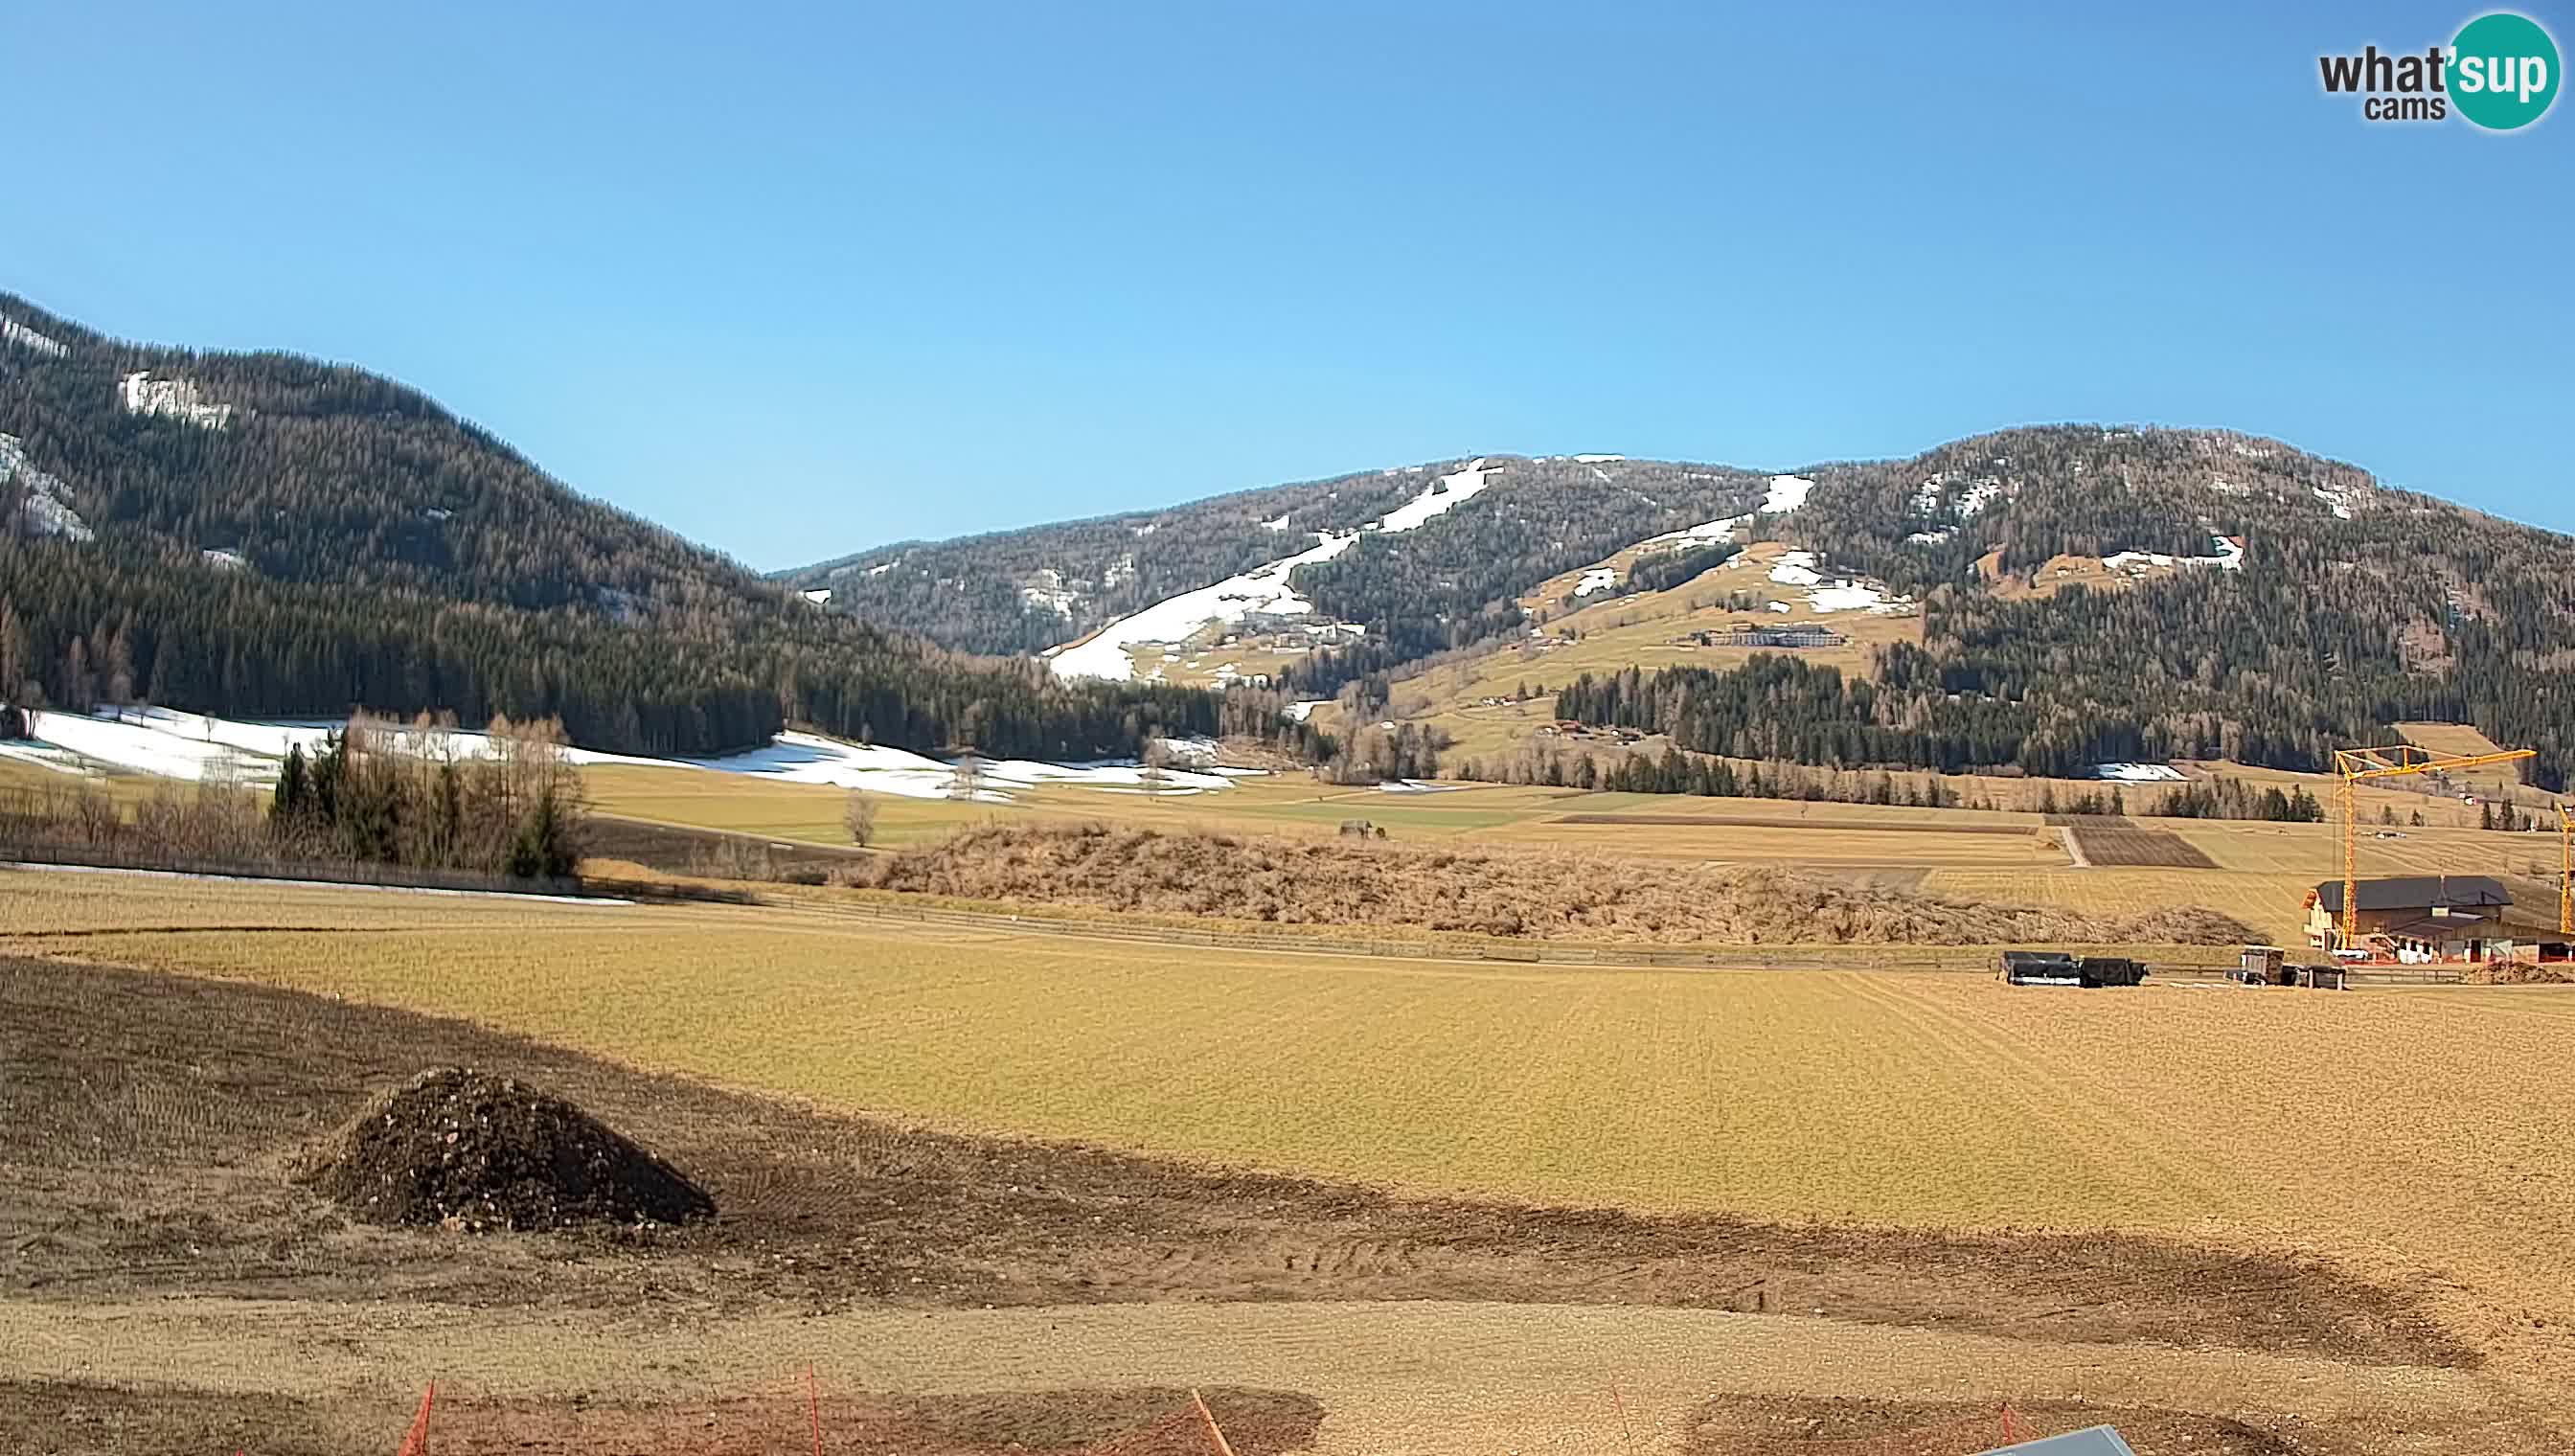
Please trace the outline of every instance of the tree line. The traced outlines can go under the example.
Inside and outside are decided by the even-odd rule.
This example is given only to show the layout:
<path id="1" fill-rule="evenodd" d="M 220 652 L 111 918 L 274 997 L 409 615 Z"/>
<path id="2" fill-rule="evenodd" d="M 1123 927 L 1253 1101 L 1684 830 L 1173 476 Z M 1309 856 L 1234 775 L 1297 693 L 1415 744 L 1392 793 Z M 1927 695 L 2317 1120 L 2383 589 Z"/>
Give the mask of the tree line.
<path id="1" fill-rule="evenodd" d="M 789 724 L 923 751 L 965 746 L 1029 757 L 1135 755 L 1152 735 L 1212 732 L 1222 710 L 1212 695 L 1163 685 L 1065 684 L 1034 663 L 973 658 L 814 605 L 667 531 L 569 491 L 502 444 L 413 391 L 354 369 L 281 354 L 200 354 L 116 343 L 1 294 L 8 316 L 72 346 L 64 357 L 0 357 L 0 429 L 67 486 L 95 541 L 47 536 L 19 489 L 0 484 L 0 699 L 70 708 L 149 701 L 248 717 L 338 718 L 356 709 L 556 720 L 582 744 L 638 754 L 715 754 L 760 744 Z M 136 369 L 188 382 L 235 411 L 222 430 L 124 410 L 117 381 Z"/>

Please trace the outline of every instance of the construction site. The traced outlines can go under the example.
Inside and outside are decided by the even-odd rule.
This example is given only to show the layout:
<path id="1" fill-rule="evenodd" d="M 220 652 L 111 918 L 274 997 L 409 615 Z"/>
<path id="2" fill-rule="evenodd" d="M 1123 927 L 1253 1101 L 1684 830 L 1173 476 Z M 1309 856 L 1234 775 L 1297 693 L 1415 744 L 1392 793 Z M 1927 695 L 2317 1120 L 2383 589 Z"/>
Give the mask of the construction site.
<path id="1" fill-rule="evenodd" d="M 2536 756 L 2530 748 L 2448 754 L 2407 741 L 2385 747 L 2337 750 L 2334 767 L 2340 781 L 2341 880 L 2319 884 L 2306 897 L 2308 946 L 2349 965 L 2481 964 L 2498 961 L 2537 965 L 2575 960 L 2575 817 L 2561 797 L 2552 804 L 2558 823 L 2560 847 L 2555 914 L 2543 917 L 2515 904 L 2510 889 L 2491 875 L 2470 873 L 2363 877 L 2359 791 L 2362 784 L 2419 779 L 2435 793 L 2453 793 L 2474 802 L 2475 794 L 2452 787 L 2457 776 L 2475 769 L 2520 763 Z"/>

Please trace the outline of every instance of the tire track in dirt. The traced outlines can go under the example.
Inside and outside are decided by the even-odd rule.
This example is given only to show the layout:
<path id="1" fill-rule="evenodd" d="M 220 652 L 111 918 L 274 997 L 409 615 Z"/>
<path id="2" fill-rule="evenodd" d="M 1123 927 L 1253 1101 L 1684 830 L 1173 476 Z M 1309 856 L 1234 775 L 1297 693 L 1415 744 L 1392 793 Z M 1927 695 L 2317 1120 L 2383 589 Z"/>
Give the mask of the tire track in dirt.
<path id="1" fill-rule="evenodd" d="M 2229 1217 L 2238 1203 L 2219 1191 L 2234 1186 L 2236 1179 L 2219 1166 L 2179 1153 L 2170 1142 L 2154 1138 L 2144 1126 L 2116 1111 L 2117 1102 L 2098 1087 L 2082 1084 L 2063 1069 L 2043 1062 L 2000 1032 L 1937 1004 L 1917 987 L 1902 987 L 1866 973 L 1852 973 L 1853 988 L 1956 1057 L 1962 1065 L 2000 1065 L 2007 1073 L 1995 1086 L 2098 1165 L 2150 1168 L 2154 1177 L 2122 1179 L 2155 1189 L 2176 1191 L 2211 1219 Z M 2105 1149 L 2113 1155 L 2105 1158 L 2092 1151 Z"/>

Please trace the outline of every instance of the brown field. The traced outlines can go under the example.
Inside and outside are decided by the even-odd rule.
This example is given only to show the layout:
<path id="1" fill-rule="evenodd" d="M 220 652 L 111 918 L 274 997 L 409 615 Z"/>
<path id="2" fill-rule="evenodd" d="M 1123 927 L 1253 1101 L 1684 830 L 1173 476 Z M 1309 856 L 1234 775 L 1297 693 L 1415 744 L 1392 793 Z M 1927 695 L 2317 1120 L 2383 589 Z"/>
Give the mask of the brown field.
<path id="1" fill-rule="evenodd" d="M 1503 967 L 1112 945 L 1031 932 L 902 930 L 803 906 L 591 906 L 0 872 L 0 941 L 65 959 L 0 961 L 0 1427 L 30 1450 L 327 1449 L 397 1435 L 422 1382 L 440 1377 L 478 1439 L 585 1454 L 746 1419 L 814 1361 L 834 1418 L 936 1451 L 1069 1450 L 1199 1384 L 1225 1393 L 1261 1450 L 1757 1452 L 1932 1425 L 2007 1399 L 2041 1422 L 2107 1409 L 2151 1452 L 2405 1453 L 2562 1450 L 2575 1408 L 2575 1305 L 2560 1253 L 2575 1232 L 2560 1132 L 2575 1108 L 2575 999 L 2549 988 L 2331 994 L 2170 987 L 2097 993 L 2013 990 L 1983 976 Z M 699 1176 L 724 1210 L 717 1223 L 660 1238 L 464 1238 L 356 1226 L 280 1175 L 282 1160 L 381 1084 L 440 1060 L 500 1068 L 565 1093 Z M 2125 869 L 2012 876 L 2075 884 L 2214 882 L 2223 871 Z"/>
<path id="2" fill-rule="evenodd" d="M 2090 866 L 2131 866 L 2212 869 L 2218 865 L 2202 850 L 2166 827 L 2148 825 L 2135 819 L 2114 816 L 2052 815 L 2049 822 L 2059 824 L 2079 843 Z"/>
<path id="3" fill-rule="evenodd" d="M 2406 741 L 2439 753 L 2466 755 L 2489 754 L 2502 751 L 2501 747 L 2472 727 L 2457 724 L 2414 722 L 2394 725 L 2398 734 Z"/>

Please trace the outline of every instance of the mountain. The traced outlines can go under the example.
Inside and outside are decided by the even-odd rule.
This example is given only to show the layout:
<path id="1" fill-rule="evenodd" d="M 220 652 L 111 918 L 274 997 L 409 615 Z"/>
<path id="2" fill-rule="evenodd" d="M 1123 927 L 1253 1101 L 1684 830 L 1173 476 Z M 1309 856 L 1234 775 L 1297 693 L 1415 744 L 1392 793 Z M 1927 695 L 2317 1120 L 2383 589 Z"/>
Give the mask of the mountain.
<path id="1" fill-rule="evenodd" d="M 1054 659 L 1066 671 L 1179 673 L 1214 659 L 1317 697 L 1363 677 L 1371 714 L 1435 657 L 1512 652 L 1542 680 L 1561 613 L 1652 588 L 1698 587 L 1708 613 L 1795 609 L 1800 625 L 1894 613 L 1920 622 L 1898 642 L 1871 635 L 1858 672 L 1806 669 L 1749 691 L 1716 667 L 1602 673 L 1578 688 L 1559 677 L 1563 715 L 1670 736 L 1684 748 L 1836 766 L 2013 767 L 2058 774 L 2117 759 L 2220 756 L 2283 767 L 2326 768 L 2334 746 L 2388 738 L 2397 721 L 2456 721 L 2541 752 L 2534 776 L 2555 787 L 2575 764 L 2575 540 L 2383 485 L 2362 469 L 2233 432 L 2064 426 L 2017 429 L 1961 440 L 1904 460 L 1825 463 L 1776 476 L 1725 467 L 1592 456 L 1450 462 L 1240 493 L 1180 507 L 934 544 L 905 543 L 783 575 L 794 588 L 831 592 L 832 609 L 977 650 L 1030 652 L 1093 640 Z M 1764 540 L 1778 549 L 1739 558 L 1733 548 Z"/>
<path id="2" fill-rule="evenodd" d="M 1292 572 L 1292 586 L 1322 616 L 1361 625 L 1416 657 L 1476 640 L 1509 626 L 1508 601 L 1524 588 L 1644 537 L 1742 513 L 1763 500 L 1766 478 L 1736 469 L 1585 457 L 1495 460 L 1489 479 L 1468 460 L 1384 470 L 1225 495 L 1183 506 L 935 543 L 904 543 L 782 574 L 781 581 L 800 590 L 828 590 L 833 608 L 973 651 L 1034 653 L 1081 638 L 1123 617 L 1341 537 L 1347 548 Z M 1442 504 L 1451 495 L 1481 504 L 1474 510 Z"/>
<path id="3" fill-rule="evenodd" d="M 286 717 L 452 710 L 463 720 L 560 716 L 577 743 L 629 752 L 710 753 L 763 742 L 789 721 L 913 749 L 967 743 L 1001 754 L 1081 757 L 1138 750 L 1150 730 L 1210 731 L 1219 718 L 1208 695 L 1142 685 L 1067 682 L 1031 663 L 969 659 L 904 630 L 833 613 L 661 528 L 571 491 L 497 440 L 416 392 L 357 369 L 279 353 L 201 353 L 115 341 L 0 293 L 0 700 L 37 697 L 68 707 L 139 699 L 241 715 Z"/>

